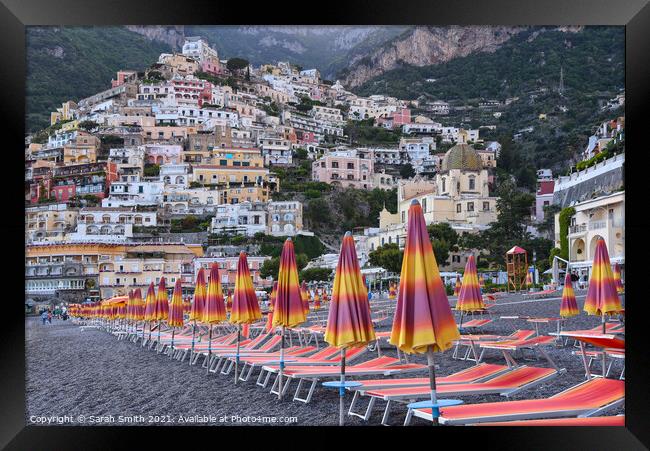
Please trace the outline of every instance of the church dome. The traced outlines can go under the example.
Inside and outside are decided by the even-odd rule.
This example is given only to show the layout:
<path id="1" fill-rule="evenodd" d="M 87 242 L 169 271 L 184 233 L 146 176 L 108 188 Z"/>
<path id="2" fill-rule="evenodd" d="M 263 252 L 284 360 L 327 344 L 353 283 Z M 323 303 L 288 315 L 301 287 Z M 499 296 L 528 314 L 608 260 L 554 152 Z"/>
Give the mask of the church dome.
<path id="1" fill-rule="evenodd" d="M 476 171 L 480 171 L 482 168 L 482 162 L 480 157 L 476 151 L 468 144 L 457 144 L 447 151 L 443 159 L 441 167 L 442 171 L 445 172 L 452 169 L 456 169 Z"/>

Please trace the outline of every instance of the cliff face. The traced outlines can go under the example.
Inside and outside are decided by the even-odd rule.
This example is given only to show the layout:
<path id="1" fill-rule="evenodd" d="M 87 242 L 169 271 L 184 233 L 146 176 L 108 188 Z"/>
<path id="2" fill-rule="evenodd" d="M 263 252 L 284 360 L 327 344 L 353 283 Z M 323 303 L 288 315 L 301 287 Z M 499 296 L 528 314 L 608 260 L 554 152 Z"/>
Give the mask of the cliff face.
<path id="1" fill-rule="evenodd" d="M 127 25 L 126 28 L 131 31 L 139 34 L 152 41 L 157 41 L 165 43 L 171 46 L 174 51 L 180 51 L 184 41 L 184 25 L 174 26 L 149 26 Z"/>
<path id="2" fill-rule="evenodd" d="M 487 26 L 449 26 L 447 27 L 415 27 L 410 31 L 366 55 L 358 55 L 342 73 L 341 80 L 347 88 L 351 88 L 361 85 L 366 81 L 387 71 L 404 65 L 425 66 L 443 63 L 455 58 L 466 56 L 475 52 L 493 52 L 503 43 L 524 29 L 515 27 Z"/>

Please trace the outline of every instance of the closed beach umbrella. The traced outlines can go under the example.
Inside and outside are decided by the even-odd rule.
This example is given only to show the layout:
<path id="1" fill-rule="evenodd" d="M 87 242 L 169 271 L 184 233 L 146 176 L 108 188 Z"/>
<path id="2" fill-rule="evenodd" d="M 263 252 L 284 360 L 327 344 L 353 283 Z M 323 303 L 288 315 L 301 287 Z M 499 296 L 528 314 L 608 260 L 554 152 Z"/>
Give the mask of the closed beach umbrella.
<path id="1" fill-rule="evenodd" d="M 485 281 L 484 276 L 485 275 L 481 274 L 478 279 L 480 289 L 481 288 L 483 288 L 485 284 Z"/>
<path id="2" fill-rule="evenodd" d="M 321 306 L 321 302 L 318 288 L 317 287 L 314 291 L 314 310 L 319 310 Z"/>
<path id="3" fill-rule="evenodd" d="M 397 294 L 396 289 L 397 291 L 395 284 L 391 282 L 390 286 L 389 287 L 389 296 L 388 294 L 389 299 L 395 299 Z"/>
<path id="4" fill-rule="evenodd" d="M 152 329 L 151 324 L 155 317 L 154 313 L 155 311 L 155 290 L 153 282 L 151 282 L 148 288 L 147 293 L 145 300 L 144 320 L 149 323 L 149 336 L 148 340 L 151 340 L 151 335 Z M 144 329 L 143 331 L 143 346 L 144 344 Z"/>
<path id="5" fill-rule="evenodd" d="M 294 246 L 291 238 L 287 238 L 284 244 L 280 258 L 278 277 L 278 285 L 273 317 L 273 327 L 282 327 L 282 333 L 280 356 L 280 368 L 278 376 L 279 399 L 282 399 L 282 375 L 284 364 L 284 334 L 285 328 L 291 328 L 303 323 L 306 319 L 302 303 Z"/>
<path id="6" fill-rule="evenodd" d="M 309 304 L 309 295 L 305 281 L 303 281 L 301 287 L 301 294 L 305 316 L 307 316 L 309 312 L 310 309 Z"/>
<path id="7" fill-rule="evenodd" d="M 174 339 L 175 333 L 175 328 L 183 326 L 183 301 L 181 280 L 179 277 L 175 283 L 170 306 L 169 307 L 169 315 L 167 323 L 172 329 L 172 334 L 170 352 L 170 359 L 173 354 Z"/>
<path id="8" fill-rule="evenodd" d="M 400 280 L 400 287 L 390 339 L 390 343 L 407 353 L 427 353 L 431 393 L 431 404 L 437 404 L 435 379 L 434 352 L 441 352 L 451 347 L 454 341 L 459 339 L 460 335 L 452 313 L 431 244 L 421 206 L 417 200 L 412 200 L 408 213 L 407 234 Z M 437 408 L 432 407 L 433 423 L 437 424 Z"/>
<path id="9" fill-rule="evenodd" d="M 342 244 L 332 290 L 332 302 L 329 309 L 327 324 L 324 337 L 326 342 L 341 349 L 341 371 L 339 391 L 340 399 L 340 417 L 339 426 L 344 424 L 345 363 L 346 348 L 362 346 L 376 339 L 371 317 L 367 288 L 362 279 L 354 242 L 351 232 L 346 232 Z"/>
<path id="10" fill-rule="evenodd" d="M 269 312 L 273 312 L 274 308 L 274 306 L 277 294 L 277 281 L 273 282 L 273 287 L 269 297 L 269 304 L 268 308 Z"/>
<path id="11" fill-rule="evenodd" d="M 235 283 L 235 287 L 232 304 L 232 310 L 230 316 L 230 323 L 238 325 L 237 348 L 235 367 L 235 383 L 238 383 L 238 366 L 240 354 L 241 324 L 247 325 L 262 318 L 250 272 L 246 253 L 242 251 L 239 256 Z"/>
<path id="12" fill-rule="evenodd" d="M 459 295 L 462 285 L 461 284 L 461 280 L 459 275 L 457 275 L 454 290 L 454 295 L 457 296 Z"/>
<path id="13" fill-rule="evenodd" d="M 211 350 L 213 325 L 220 322 L 225 321 L 227 317 L 224 303 L 224 299 L 219 275 L 219 271 L 217 263 L 213 263 L 211 267 L 209 278 L 203 317 L 203 322 L 209 325 L 208 358 L 207 373 L 209 371 L 211 360 Z"/>
<path id="14" fill-rule="evenodd" d="M 230 291 L 229 291 L 226 297 L 225 302 L 225 307 L 227 312 L 230 313 L 232 309 L 232 297 Z"/>
<path id="15" fill-rule="evenodd" d="M 132 319 L 134 322 L 134 327 L 137 335 L 137 323 L 144 320 L 144 303 L 141 292 L 140 288 L 136 288 L 133 292 L 132 309 Z M 143 338 L 144 336 L 144 322 L 143 324 Z"/>
<path id="16" fill-rule="evenodd" d="M 614 278 L 617 290 L 617 293 L 620 294 L 624 293 L 624 288 L 622 284 L 621 270 L 620 266 L 617 262 L 614 266 L 613 273 Z"/>
<path id="17" fill-rule="evenodd" d="M 190 308 L 189 317 L 189 321 L 193 321 L 191 352 L 190 356 L 194 355 L 196 328 L 197 321 L 202 321 L 205 306 L 206 294 L 207 289 L 205 279 L 205 271 L 202 266 L 198 271 L 195 283 L 194 295 L 194 299 Z M 189 363 L 191 366 L 192 362 L 192 358 L 190 358 Z"/>
<path id="18" fill-rule="evenodd" d="M 154 319 L 158 321 L 158 346 L 160 346 L 161 332 L 162 325 L 162 321 L 167 320 L 169 315 L 169 303 L 165 277 L 161 277 L 156 295 L 155 302 L 154 315 Z"/>
<path id="19" fill-rule="evenodd" d="M 125 317 L 128 321 L 132 320 L 133 302 L 133 290 L 129 290 L 126 305 L 126 313 Z"/>
<path id="20" fill-rule="evenodd" d="M 460 321 L 460 327 L 462 327 L 463 317 L 464 312 L 475 312 L 484 310 L 485 306 L 484 305 L 477 275 L 476 262 L 474 255 L 470 255 L 467 261 L 462 281 L 462 285 L 458 297 L 456 308 L 461 312 Z"/>
<path id="21" fill-rule="evenodd" d="M 621 302 L 619 297 L 617 291 L 607 249 L 604 239 L 600 238 L 597 242 L 590 280 L 583 310 L 590 315 L 602 315 L 603 333 L 606 333 L 606 315 L 618 312 L 622 310 Z"/>
<path id="22" fill-rule="evenodd" d="M 565 277 L 565 282 L 562 294 L 562 297 L 560 309 L 560 315 L 562 318 L 566 318 L 578 315 L 579 313 L 577 303 L 572 285 L 571 275 L 568 271 Z"/>
<path id="23" fill-rule="evenodd" d="M 533 285 L 533 278 L 531 270 L 527 271 L 526 280 L 526 285 L 528 286 Z"/>

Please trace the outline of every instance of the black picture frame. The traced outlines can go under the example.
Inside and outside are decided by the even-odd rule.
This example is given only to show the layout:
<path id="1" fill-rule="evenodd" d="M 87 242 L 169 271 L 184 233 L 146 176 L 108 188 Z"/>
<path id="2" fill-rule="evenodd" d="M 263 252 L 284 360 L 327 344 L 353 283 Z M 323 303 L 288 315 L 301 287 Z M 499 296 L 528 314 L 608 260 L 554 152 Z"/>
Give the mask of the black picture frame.
<path id="1" fill-rule="evenodd" d="M 480 2 L 471 0 L 390 2 L 385 0 L 321 3 L 289 1 L 260 3 L 251 2 L 140 0 L 0 0 L 0 28 L 2 107 L 6 165 L 3 178 L 6 195 L 2 196 L 6 212 L 0 224 L 5 265 L 0 330 L 3 336 L 0 346 L 0 445 L 12 449 L 103 449 L 151 447 L 159 441 L 178 437 L 187 446 L 200 446 L 195 440 L 200 437 L 223 446 L 244 446 L 244 440 L 254 440 L 258 446 L 277 448 L 345 444 L 349 438 L 352 446 L 369 447 L 368 437 L 377 440 L 397 439 L 391 446 L 477 446 L 501 449 L 646 449 L 650 444 L 647 425 L 650 396 L 647 387 L 650 350 L 644 324 L 648 320 L 643 311 L 649 299 L 643 295 L 645 236 L 649 224 L 642 207 L 648 201 L 641 196 L 646 190 L 640 182 L 648 169 L 641 114 L 648 104 L 650 85 L 650 7 L 647 0 L 629 0 L 614 2 L 610 0 L 498 0 Z M 24 258 L 24 244 L 17 237 L 24 232 L 23 178 L 23 172 L 13 167 L 24 164 L 19 149 L 24 148 L 25 86 L 25 26 L 34 25 L 191 24 L 237 24 L 320 25 L 324 24 L 505 25 L 620 25 L 626 27 L 626 137 L 633 152 L 626 170 L 627 193 L 626 226 L 628 246 L 626 268 L 627 320 L 626 421 L 626 428 L 439 428 L 433 433 L 430 428 L 368 428 L 361 438 L 362 428 L 334 429 L 330 432 L 305 428 L 265 428 L 253 436 L 237 428 L 199 428 L 41 427 L 25 425 L 25 377 L 24 314 L 18 301 L 24 292 L 24 272 L 17 262 Z M 226 445 L 224 434 L 241 441 Z M 152 441 L 147 444 L 132 442 L 137 436 Z"/>

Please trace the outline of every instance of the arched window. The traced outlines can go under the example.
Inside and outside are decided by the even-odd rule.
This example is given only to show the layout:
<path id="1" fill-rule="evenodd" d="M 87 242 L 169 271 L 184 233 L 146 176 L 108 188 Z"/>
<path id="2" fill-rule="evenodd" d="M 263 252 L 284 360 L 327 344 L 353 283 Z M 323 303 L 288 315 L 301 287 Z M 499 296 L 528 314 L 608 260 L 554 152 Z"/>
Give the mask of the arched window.
<path id="1" fill-rule="evenodd" d="M 476 183 L 475 182 L 475 178 L 474 176 L 470 176 L 469 179 L 469 190 L 474 190 L 475 188 Z"/>

